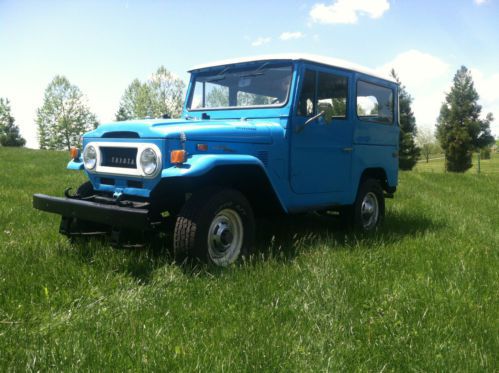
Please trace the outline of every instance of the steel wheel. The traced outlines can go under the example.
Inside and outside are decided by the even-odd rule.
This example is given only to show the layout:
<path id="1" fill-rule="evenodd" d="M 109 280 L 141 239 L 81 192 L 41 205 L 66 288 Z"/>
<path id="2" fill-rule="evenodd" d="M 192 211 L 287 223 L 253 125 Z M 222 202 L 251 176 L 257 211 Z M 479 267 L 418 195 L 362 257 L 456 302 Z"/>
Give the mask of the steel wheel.
<path id="1" fill-rule="evenodd" d="M 236 190 L 230 189 L 219 190 L 213 188 L 196 192 L 186 201 L 177 218 L 174 235 L 174 253 L 178 262 L 182 262 L 187 258 L 196 258 L 218 266 L 224 267 L 234 263 L 243 257 L 247 257 L 252 249 L 254 233 L 254 219 L 251 207 L 245 196 Z"/>
<path id="2" fill-rule="evenodd" d="M 226 266 L 236 261 L 240 254 L 243 243 L 244 233 L 242 220 L 237 211 L 230 209 L 223 209 L 214 218 L 211 223 L 208 231 L 207 244 L 209 258 L 217 265 L 222 266 Z"/>
<path id="3" fill-rule="evenodd" d="M 363 229 L 368 230 L 372 229 L 377 225 L 379 217 L 379 205 L 377 196 L 372 192 L 368 192 L 364 197 L 361 204 L 361 220 Z"/>
<path id="4" fill-rule="evenodd" d="M 382 223 L 385 213 L 385 204 L 383 191 L 378 180 L 372 179 L 367 179 L 360 184 L 354 204 L 349 206 L 343 206 L 340 210 L 340 214 L 342 218 L 347 225 L 351 225 L 355 228 L 367 232 L 374 231 Z"/>

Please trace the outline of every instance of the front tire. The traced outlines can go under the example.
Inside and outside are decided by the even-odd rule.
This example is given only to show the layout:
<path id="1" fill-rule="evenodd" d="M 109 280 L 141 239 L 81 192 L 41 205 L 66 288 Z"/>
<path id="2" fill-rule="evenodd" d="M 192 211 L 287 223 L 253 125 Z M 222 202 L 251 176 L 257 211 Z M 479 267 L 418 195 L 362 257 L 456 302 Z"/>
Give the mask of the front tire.
<path id="1" fill-rule="evenodd" d="M 196 258 L 218 266 L 225 267 L 235 262 L 242 257 L 250 254 L 254 236 L 254 219 L 251 207 L 245 197 L 240 192 L 230 189 L 207 191 L 195 192 L 182 208 L 177 218 L 174 233 L 174 251 L 177 261 L 182 261 L 188 258 Z"/>

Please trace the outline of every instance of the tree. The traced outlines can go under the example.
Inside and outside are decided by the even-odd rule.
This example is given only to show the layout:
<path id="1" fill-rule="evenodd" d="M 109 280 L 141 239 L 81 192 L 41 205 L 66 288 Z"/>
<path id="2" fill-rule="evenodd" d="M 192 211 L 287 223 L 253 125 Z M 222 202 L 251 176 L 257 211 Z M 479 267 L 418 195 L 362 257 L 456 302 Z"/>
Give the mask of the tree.
<path id="1" fill-rule="evenodd" d="M 24 138 L 20 134 L 19 129 L 17 125 L 15 125 L 15 120 L 11 113 L 10 103 L 8 99 L 0 98 L 0 146 L 6 146 L 19 147 L 24 146 L 26 142 Z"/>
<path id="2" fill-rule="evenodd" d="M 148 117 L 153 118 L 158 118 L 166 116 L 171 117 L 179 117 L 182 111 L 184 83 L 179 79 L 173 76 L 164 66 L 160 66 L 147 82 L 143 83 L 136 79 L 127 87 L 122 97 L 116 116 L 116 120 L 125 120 Z"/>
<path id="3" fill-rule="evenodd" d="M 85 99 L 79 88 L 75 85 L 70 84 L 67 78 L 63 76 L 56 76 L 47 87 L 45 91 L 43 104 L 37 111 L 37 119 L 39 144 L 41 149 L 52 149 L 57 150 L 68 149 L 72 146 L 81 146 L 80 139 L 82 134 L 97 127 L 97 123 L 96 116 L 91 112 L 86 104 Z"/>
<path id="4" fill-rule="evenodd" d="M 440 114 L 437 120 L 437 137 L 445 153 L 446 159 L 446 170 L 453 172 L 463 172 L 472 167 L 472 152 L 477 151 L 494 143 L 494 138 L 491 134 L 490 128 L 490 124 L 493 120 L 492 114 L 488 113 L 485 119 L 480 119 L 481 107 L 478 103 L 479 96 L 474 87 L 473 79 L 469 70 L 463 65 L 455 75 L 453 81 L 453 85 L 444 102 L 441 107 Z"/>
<path id="5" fill-rule="evenodd" d="M 228 88 L 223 86 L 212 86 L 212 87 L 206 95 L 206 107 L 210 108 L 215 107 L 225 107 L 229 106 L 229 95 Z"/>
<path id="6" fill-rule="evenodd" d="M 167 116 L 172 117 L 179 117 L 182 111 L 183 99 L 183 91 L 185 86 L 182 80 L 176 77 L 163 66 L 160 66 L 150 79 L 149 84 L 152 94 L 152 101 L 154 109 L 154 113 L 156 117 Z"/>
<path id="7" fill-rule="evenodd" d="M 149 85 L 146 83 L 141 83 L 138 79 L 134 79 L 130 85 L 126 89 L 122 97 L 118 111 L 116 115 L 116 120 L 127 120 L 135 118 L 153 117 L 153 113 L 152 94 Z"/>
<path id="8" fill-rule="evenodd" d="M 394 69 L 391 70 L 391 76 L 400 84 L 399 93 L 399 110 L 400 122 L 399 145 L 399 168 L 403 170 L 411 170 L 415 165 L 420 155 L 421 150 L 416 144 L 415 140 L 417 133 L 416 119 L 412 110 L 411 105 L 413 100 L 411 96 L 407 91 L 405 86 L 402 85 Z"/>
<path id="9" fill-rule="evenodd" d="M 430 155 L 439 153 L 441 150 L 440 146 L 439 146 L 433 133 L 430 129 L 426 128 L 425 129 L 419 130 L 416 137 L 416 143 L 421 148 L 421 152 L 427 163 L 429 162 Z"/>

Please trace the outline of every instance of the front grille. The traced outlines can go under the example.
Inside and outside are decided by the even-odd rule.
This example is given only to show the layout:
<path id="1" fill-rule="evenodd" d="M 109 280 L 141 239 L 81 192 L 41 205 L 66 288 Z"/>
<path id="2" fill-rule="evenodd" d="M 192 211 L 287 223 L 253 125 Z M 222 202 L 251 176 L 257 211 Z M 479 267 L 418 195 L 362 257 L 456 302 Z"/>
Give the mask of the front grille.
<path id="1" fill-rule="evenodd" d="M 136 160 L 137 152 L 137 148 L 129 148 L 107 147 L 100 147 L 102 157 L 101 166 L 113 167 L 135 169 L 137 168 Z"/>

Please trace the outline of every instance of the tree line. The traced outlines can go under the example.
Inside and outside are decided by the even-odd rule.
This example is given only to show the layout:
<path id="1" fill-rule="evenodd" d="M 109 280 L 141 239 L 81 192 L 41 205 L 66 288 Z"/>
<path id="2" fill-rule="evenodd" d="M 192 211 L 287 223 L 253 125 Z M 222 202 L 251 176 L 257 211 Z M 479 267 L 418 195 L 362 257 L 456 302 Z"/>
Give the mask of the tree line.
<path id="1" fill-rule="evenodd" d="M 399 169 L 410 170 L 414 167 L 421 156 L 428 161 L 431 154 L 440 150 L 444 153 L 446 170 L 456 172 L 464 172 L 472 166 L 472 152 L 483 151 L 494 144 L 495 140 L 490 131 L 490 125 L 493 120 L 492 113 L 488 113 L 484 119 L 481 118 L 481 107 L 478 103 L 479 97 L 474 85 L 470 71 L 463 65 L 455 74 L 452 87 L 441 107 L 437 121 L 435 134 L 429 129 L 418 130 L 415 116 L 411 107 L 413 99 L 392 68 L 391 75 L 400 85 L 399 96 L 400 133 L 399 142 Z M 81 90 L 64 76 L 56 76 L 45 89 L 43 104 L 37 111 L 36 121 L 40 148 L 57 150 L 68 149 L 72 146 L 79 146 L 82 134 L 97 127 L 98 123 L 96 115 L 92 113 Z M 115 118 L 118 121 L 142 118 L 173 118 L 181 116 L 185 85 L 183 81 L 176 77 L 162 65 L 145 81 L 133 80 L 122 95 Z M 0 146 L 25 146 L 25 141 L 22 137 L 11 113 L 9 99 L 0 98 Z"/>
<path id="2" fill-rule="evenodd" d="M 95 114 L 90 110 L 85 96 L 78 86 L 72 84 L 65 76 L 56 75 L 45 89 L 42 106 L 37 109 L 36 113 L 37 135 L 40 149 L 61 150 L 81 145 L 81 135 L 97 127 L 99 123 Z M 147 81 L 142 82 L 137 79 L 133 80 L 122 96 L 115 118 L 118 121 L 143 118 L 167 118 L 180 116 L 182 108 L 185 84 L 182 80 L 176 77 L 163 66 L 160 66 Z M 8 99 L 0 98 L 0 146 L 24 146 L 27 141 L 20 135 L 19 128 L 14 124 L 15 120 L 11 113 L 10 103 Z"/>

